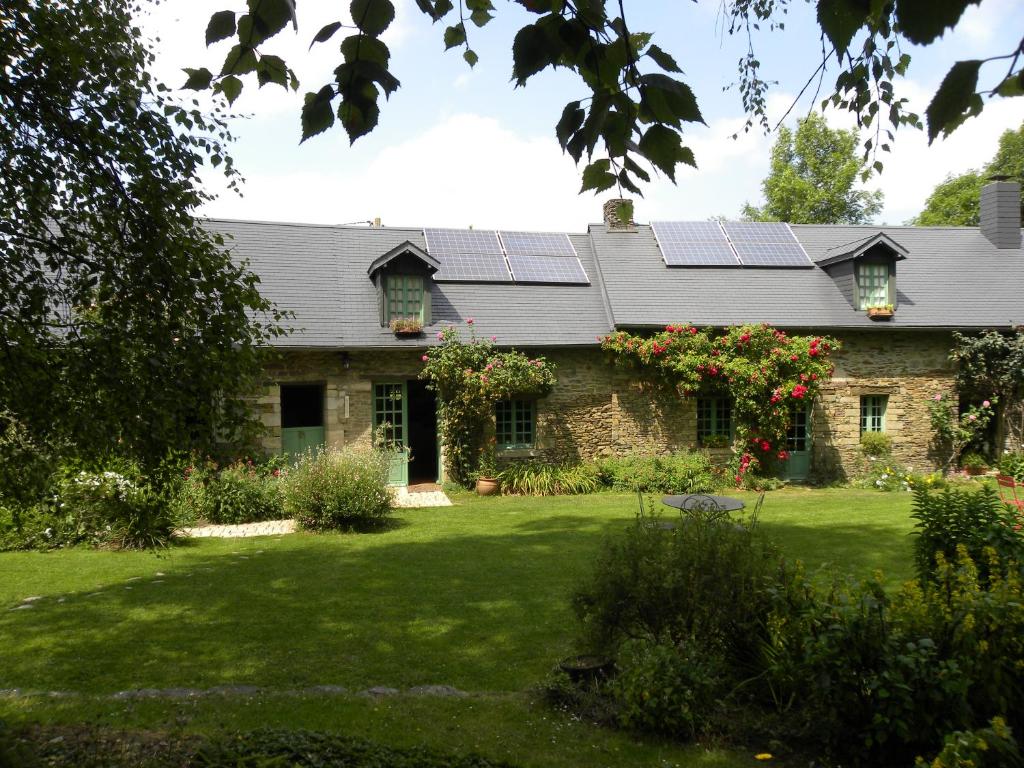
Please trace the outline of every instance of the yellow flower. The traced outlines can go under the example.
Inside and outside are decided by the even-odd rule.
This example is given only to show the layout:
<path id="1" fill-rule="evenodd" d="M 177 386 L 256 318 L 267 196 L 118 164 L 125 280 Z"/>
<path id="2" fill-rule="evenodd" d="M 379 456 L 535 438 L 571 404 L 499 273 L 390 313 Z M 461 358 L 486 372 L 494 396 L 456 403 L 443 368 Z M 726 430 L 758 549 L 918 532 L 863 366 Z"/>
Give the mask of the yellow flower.
<path id="1" fill-rule="evenodd" d="M 754 756 L 756 760 L 763 761 L 771 760 L 773 756 L 769 753 L 759 753 Z"/>

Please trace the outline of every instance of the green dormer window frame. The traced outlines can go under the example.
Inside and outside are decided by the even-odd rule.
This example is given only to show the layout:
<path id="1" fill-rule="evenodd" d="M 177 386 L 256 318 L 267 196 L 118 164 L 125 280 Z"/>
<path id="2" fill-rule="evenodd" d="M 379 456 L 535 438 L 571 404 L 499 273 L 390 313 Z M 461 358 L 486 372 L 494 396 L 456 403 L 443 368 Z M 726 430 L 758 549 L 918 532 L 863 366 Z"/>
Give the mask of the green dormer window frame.
<path id="1" fill-rule="evenodd" d="M 893 259 L 860 259 L 856 264 L 856 281 L 858 300 L 857 306 L 859 310 L 865 310 L 872 307 L 883 307 L 889 305 L 895 305 L 895 272 Z"/>
<path id="2" fill-rule="evenodd" d="M 496 445 L 500 449 L 531 449 L 535 447 L 536 431 L 536 406 L 535 401 L 526 399 L 515 399 L 497 402 L 495 406 Z"/>
<path id="3" fill-rule="evenodd" d="M 733 439 L 732 402 L 728 397 L 699 397 L 696 402 L 697 420 L 697 440 L 699 445 L 703 446 L 708 438 L 712 438 L 711 442 L 719 442 L 724 439 L 730 443 Z"/>
<path id="4" fill-rule="evenodd" d="M 424 277 L 416 275 L 390 274 L 385 276 L 385 324 L 397 319 L 414 319 L 426 325 L 424 294 Z"/>

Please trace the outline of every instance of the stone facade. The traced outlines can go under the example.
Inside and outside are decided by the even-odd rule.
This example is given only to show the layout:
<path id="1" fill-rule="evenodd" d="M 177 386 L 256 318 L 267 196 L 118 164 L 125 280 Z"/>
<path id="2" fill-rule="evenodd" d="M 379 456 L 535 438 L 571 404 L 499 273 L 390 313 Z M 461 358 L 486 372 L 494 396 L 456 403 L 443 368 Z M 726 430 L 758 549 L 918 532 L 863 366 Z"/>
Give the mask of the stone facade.
<path id="1" fill-rule="evenodd" d="M 888 395 L 885 430 L 892 437 L 895 459 L 920 470 L 932 466 L 927 400 L 938 392 L 953 393 L 953 370 L 947 356 L 951 340 L 948 333 L 932 332 L 875 333 L 861 332 L 840 336 L 845 348 L 835 356 L 836 373 L 814 405 L 811 422 L 813 474 L 839 477 L 854 472 L 859 455 L 861 396 Z M 557 385 L 551 394 L 537 402 L 537 437 L 534 449 L 506 452 L 504 460 L 531 458 L 556 462 L 571 462 L 633 451 L 664 452 L 696 445 L 696 400 L 681 400 L 643 386 L 626 372 L 610 365 L 596 347 L 584 349 L 553 349 L 541 352 L 556 366 Z M 372 435 L 373 382 L 414 380 L 422 367 L 421 351 L 294 352 L 282 352 L 278 361 L 267 370 L 267 384 L 257 401 L 267 432 L 263 445 L 269 453 L 281 450 L 280 383 L 322 383 L 325 387 L 325 438 L 328 446 L 368 445 Z"/>

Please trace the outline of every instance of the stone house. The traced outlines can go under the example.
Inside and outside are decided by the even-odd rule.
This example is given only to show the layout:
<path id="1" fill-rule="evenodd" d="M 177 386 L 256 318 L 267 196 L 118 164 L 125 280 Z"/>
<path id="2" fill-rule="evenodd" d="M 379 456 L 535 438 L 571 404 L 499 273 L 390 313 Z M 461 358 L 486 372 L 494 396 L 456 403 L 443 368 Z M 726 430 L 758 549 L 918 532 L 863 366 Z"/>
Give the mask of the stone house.
<path id="1" fill-rule="evenodd" d="M 442 327 L 472 319 L 477 333 L 555 362 L 558 385 L 545 399 L 500 403 L 495 415 L 500 457 L 569 461 L 613 453 L 722 445 L 733 429 L 728 399 L 655 397 L 605 360 L 596 339 L 617 328 L 638 331 L 684 322 L 704 327 L 766 322 L 793 333 L 827 333 L 843 340 L 834 377 L 808 411 L 793 412 L 787 473 L 791 478 L 848 473 L 855 465 L 863 431 L 887 431 L 897 459 L 918 469 L 930 466 L 927 398 L 953 389 L 953 369 L 948 358 L 953 330 L 1008 329 L 1024 322 L 1024 266 L 1018 185 L 995 181 L 983 189 L 981 228 L 799 225 L 702 222 L 657 222 L 646 225 L 618 221 L 615 200 L 605 205 L 604 221 L 579 234 L 377 227 L 364 228 L 221 220 L 209 222 L 261 278 L 263 295 L 295 314 L 295 332 L 281 340 L 257 402 L 266 431 L 267 452 L 298 451 L 313 445 L 367 444 L 377 424 L 391 423 L 409 455 L 392 477 L 395 482 L 434 481 L 442 475 L 435 399 L 418 378 L 422 354 Z M 425 332 L 408 338 L 391 331 L 390 319 L 419 318 Z M 891 306 L 891 318 L 869 318 L 867 308 Z"/>

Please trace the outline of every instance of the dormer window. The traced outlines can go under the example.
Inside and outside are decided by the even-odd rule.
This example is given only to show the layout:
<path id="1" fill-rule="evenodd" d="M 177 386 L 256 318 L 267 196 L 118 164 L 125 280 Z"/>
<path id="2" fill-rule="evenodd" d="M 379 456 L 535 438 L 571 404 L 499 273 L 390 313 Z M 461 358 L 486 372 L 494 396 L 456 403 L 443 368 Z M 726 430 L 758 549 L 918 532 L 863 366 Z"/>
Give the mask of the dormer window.
<path id="1" fill-rule="evenodd" d="M 416 319 L 423 325 L 426 319 L 424 315 L 424 277 L 416 275 L 389 274 L 384 276 L 386 301 L 386 313 L 385 322 L 389 324 L 392 320 L 401 319 Z"/>
<path id="2" fill-rule="evenodd" d="M 831 249 L 817 264 L 829 274 L 845 295 L 854 310 L 866 311 L 870 319 L 887 319 L 892 317 L 897 304 L 896 272 L 898 262 L 907 258 L 908 252 L 902 245 L 882 231 L 866 238 Z"/>
<path id="3" fill-rule="evenodd" d="M 397 335 L 418 335 L 422 328 L 431 324 L 431 293 L 432 277 L 441 264 L 421 248 L 407 240 L 374 260 L 366 272 L 376 286 L 381 325 L 390 326 Z"/>
<path id="4" fill-rule="evenodd" d="M 858 309 L 865 310 L 872 307 L 881 307 L 895 304 L 895 299 L 892 293 L 890 275 L 892 259 L 883 261 L 865 260 L 856 263 L 856 277 L 858 297 Z"/>

